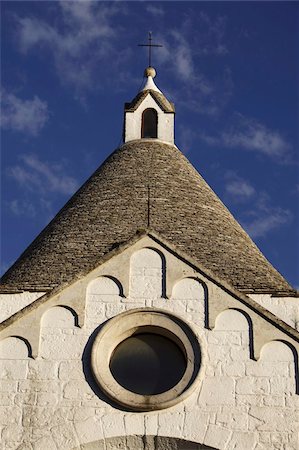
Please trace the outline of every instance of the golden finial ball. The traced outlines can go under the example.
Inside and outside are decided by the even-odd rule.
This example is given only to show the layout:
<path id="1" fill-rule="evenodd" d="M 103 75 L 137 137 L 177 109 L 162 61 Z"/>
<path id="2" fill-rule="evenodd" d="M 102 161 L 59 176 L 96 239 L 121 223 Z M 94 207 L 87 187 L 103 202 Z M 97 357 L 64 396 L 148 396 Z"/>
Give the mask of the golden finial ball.
<path id="1" fill-rule="evenodd" d="M 156 76 L 156 70 L 152 67 L 147 67 L 144 72 L 144 76 L 146 77 L 150 77 L 149 76 L 153 78 Z"/>

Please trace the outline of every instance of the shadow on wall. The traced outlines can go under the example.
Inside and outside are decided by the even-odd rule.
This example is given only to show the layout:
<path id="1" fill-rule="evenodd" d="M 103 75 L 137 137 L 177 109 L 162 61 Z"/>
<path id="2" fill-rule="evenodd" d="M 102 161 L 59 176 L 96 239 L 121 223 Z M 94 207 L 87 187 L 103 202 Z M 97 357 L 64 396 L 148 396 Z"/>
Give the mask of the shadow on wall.
<path id="1" fill-rule="evenodd" d="M 90 336 L 84 349 L 82 357 L 82 363 L 84 376 L 86 381 L 94 393 L 99 399 L 112 406 L 116 409 L 123 411 L 129 410 L 122 407 L 122 406 L 117 404 L 107 397 L 102 391 L 99 387 L 95 380 L 91 367 L 91 354 L 92 346 L 96 337 L 101 330 L 103 326 L 108 322 L 106 321 L 99 325 L 93 332 Z M 97 450 L 101 449 L 105 450 L 106 448 L 104 445 L 103 447 L 95 445 L 95 447 L 90 446 L 90 449 L 97 449 Z"/>
<path id="2" fill-rule="evenodd" d="M 96 441 L 81 445 L 80 450 L 104 450 L 107 448 L 114 448 L 130 450 L 206 450 L 218 450 L 215 448 L 209 447 L 202 444 L 171 437 L 157 436 L 137 436 L 127 436 L 115 437 L 104 440 Z M 74 450 L 78 450 L 80 449 L 76 448 Z"/>

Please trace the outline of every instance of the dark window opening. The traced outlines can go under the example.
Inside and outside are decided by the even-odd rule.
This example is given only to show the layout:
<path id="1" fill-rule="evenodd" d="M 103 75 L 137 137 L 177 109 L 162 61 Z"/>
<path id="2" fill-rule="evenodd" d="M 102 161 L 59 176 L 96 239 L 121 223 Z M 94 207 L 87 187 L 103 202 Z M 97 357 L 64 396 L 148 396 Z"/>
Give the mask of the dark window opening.
<path id="1" fill-rule="evenodd" d="M 142 124 L 141 137 L 144 138 L 157 138 L 157 129 L 158 119 L 157 112 L 154 108 L 149 108 L 145 110 L 144 111 L 142 115 Z"/>
<path id="2" fill-rule="evenodd" d="M 187 365 L 185 357 L 179 347 L 171 340 L 163 336 L 149 333 L 141 333 L 143 334 L 134 335 L 126 339 L 117 346 L 110 360 L 110 369 L 113 376 L 120 385 L 132 392 L 143 395 L 152 395 L 159 394 L 168 390 L 175 386 L 181 379 L 184 374 Z"/>

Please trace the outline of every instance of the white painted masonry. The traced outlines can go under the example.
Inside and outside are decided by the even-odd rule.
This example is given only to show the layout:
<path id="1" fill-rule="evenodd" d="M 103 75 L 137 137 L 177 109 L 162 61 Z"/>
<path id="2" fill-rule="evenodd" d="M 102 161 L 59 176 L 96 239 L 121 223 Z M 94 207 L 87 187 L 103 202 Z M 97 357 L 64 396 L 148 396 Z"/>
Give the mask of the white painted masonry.
<path id="1" fill-rule="evenodd" d="M 20 293 L 4 294 L 0 294 L 0 306 L 1 304 L 0 313 L 0 323 L 20 310 L 33 302 L 38 298 L 44 295 L 46 292 L 31 292 L 25 291 Z"/>
<path id="2" fill-rule="evenodd" d="M 250 294 L 251 298 L 274 314 L 288 324 L 299 331 L 299 297 L 274 297 L 269 294 Z"/>
<path id="3" fill-rule="evenodd" d="M 122 436 L 144 435 L 165 436 L 189 440 L 223 450 L 298 450 L 298 395 L 296 395 L 295 360 L 296 351 L 287 335 L 270 324 L 219 285 L 207 278 L 149 237 L 144 237 L 62 291 L 47 296 L 35 308 L 33 303 L 24 314 L 0 332 L 0 352 L 1 398 L 0 417 L 1 449 L 48 450 L 83 448 L 85 444 Z M 90 345 L 101 324 L 122 312 L 147 306 L 162 309 L 176 314 L 192 328 L 200 343 L 202 355 L 201 380 L 192 394 L 182 402 L 166 410 L 142 413 L 123 411 L 105 399 L 95 384 L 90 371 Z M 253 339 L 262 342 L 257 361 L 251 359 Z M 28 345 L 33 347 L 36 336 L 38 353 L 35 359 L 28 357 Z M 212 315 L 216 317 L 214 327 Z M 279 341 L 273 340 L 275 335 Z"/>
<path id="4" fill-rule="evenodd" d="M 129 111 L 125 112 L 125 131 L 124 142 L 140 139 L 141 137 L 142 114 L 146 108 L 152 108 L 156 110 L 158 115 L 158 138 L 159 140 L 173 144 L 174 142 L 174 113 L 165 113 L 160 107 L 149 92 L 142 102 L 134 112 Z"/>

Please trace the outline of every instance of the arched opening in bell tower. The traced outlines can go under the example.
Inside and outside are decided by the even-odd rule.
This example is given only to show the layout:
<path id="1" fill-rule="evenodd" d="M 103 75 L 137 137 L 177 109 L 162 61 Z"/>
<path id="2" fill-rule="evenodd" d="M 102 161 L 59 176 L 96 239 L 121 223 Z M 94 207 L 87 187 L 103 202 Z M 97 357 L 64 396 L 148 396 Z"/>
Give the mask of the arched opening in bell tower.
<path id="1" fill-rule="evenodd" d="M 157 111 L 153 108 L 148 108 L 143 111 L 142 117 L 141 134 L 142 139 L 143 138 L 157 138 L 158 118 Z"/>

